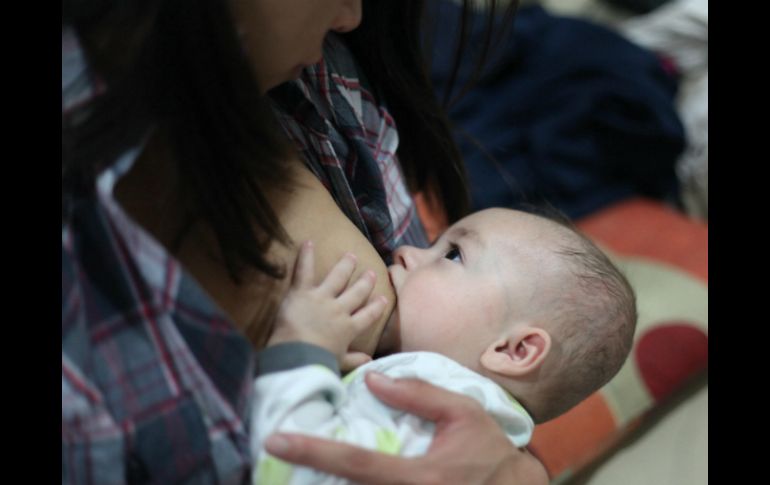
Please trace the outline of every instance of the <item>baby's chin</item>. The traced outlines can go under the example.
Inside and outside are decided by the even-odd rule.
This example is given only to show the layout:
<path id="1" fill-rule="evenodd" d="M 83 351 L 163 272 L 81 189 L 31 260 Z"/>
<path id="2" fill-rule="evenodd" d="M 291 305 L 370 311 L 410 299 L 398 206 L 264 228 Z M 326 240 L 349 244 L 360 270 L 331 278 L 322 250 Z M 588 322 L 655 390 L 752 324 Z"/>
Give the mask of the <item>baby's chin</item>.
<path id="1" fill-rule="evenodd" d="M 387 355 L 400 351 L 400 325 L 398 313 L 398 308 L 395 306 L 384 327 L 376 349 L 374 358 Z"/>

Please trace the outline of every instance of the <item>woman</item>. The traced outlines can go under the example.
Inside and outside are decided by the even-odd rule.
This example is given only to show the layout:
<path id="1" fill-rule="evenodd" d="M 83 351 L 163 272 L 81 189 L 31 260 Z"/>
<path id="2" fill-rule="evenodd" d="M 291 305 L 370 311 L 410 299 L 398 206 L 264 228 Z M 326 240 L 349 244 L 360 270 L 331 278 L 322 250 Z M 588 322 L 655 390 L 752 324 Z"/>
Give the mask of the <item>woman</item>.
<path id="1" fill-rule="evenodd" d="M 337 0 L 235 0 L 231 2 L 156 0 L 130 2 L 63 1 L 62 426 L 63 482 L 174 482 L 186 479 L 235 483 L 247 478 L 250 465 L 245 425 L 254 360 L 253 349 L 263 346 L 290 267 L 293 240 L 314 239 L 322 272 L 344 249 L 357 253 L 361 269 L 374 268 L 379 276 L 378 291 L 393 301 L 382 262 L 396 244 L 424 240 L 408 194 L 398 208 L 390 195 L 406 193 L 403 178 L 386 176 L 398 163 L 386 147 L 394 147 L 395 129 L 383 101 L 399 121 L 401 166 L 412 190 L 431 188 L 461 202 L 448 208 L 452 219 L 462 214 L 465 192 L 459 157 L 418 62 L 417 38 L 418 2 L 366 2 Z M 542 465 L 513 448 L 472 402 L 418 382 L 370 383 L 383 400 L 433 419 L 442 431 L 430 453 L 418 460 L 403 460 L 298 437 L 276 437 L 274 454 L 361 481 L 458 480 L 465 483 L 544 476 Z M 356 342 L 348 366 L 363 362 L 374 350 L 390 308 L 375 328 Z M 356 80 L 345 76 L 345 60 L 360 60 L 361 74 Z M 486 439 L 470 455 L 464 447 L 470 437 Z M 301 73 L 306 80 L 312 72 L 320 81 L 286 85 Z M 340 171 L 325 170 L 344 153 Z M 372 138 L 367 121 L 381 122 Z M 366 90 L 365 77 L 381 90 Z M 385 34 L 397 36 L 399 42 L 387 42 Z M 300 149 L 301 159 L 284 135 Z M 326 37 L 332 31 L 348 39 Z M 413 49 L 397 48 L 400 40 Z"/>

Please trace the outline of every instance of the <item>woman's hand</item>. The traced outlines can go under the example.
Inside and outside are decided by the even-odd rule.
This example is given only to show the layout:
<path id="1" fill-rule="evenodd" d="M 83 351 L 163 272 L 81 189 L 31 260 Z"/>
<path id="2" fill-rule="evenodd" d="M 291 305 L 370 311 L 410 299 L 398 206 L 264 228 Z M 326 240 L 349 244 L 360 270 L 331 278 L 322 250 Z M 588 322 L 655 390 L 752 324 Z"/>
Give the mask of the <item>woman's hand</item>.
<path id="1" fill-rule="evenodd" d="M 300 246 L 290 287 L 279 309 L 274 332 L 267 345 L 291 341 L 299 341 L 313 344 L 325 348 L 336 355 L 340 363 L 346 364 L 361 353 L 354 353 L 346 359 L 348 348 L 353 339 L 370 326 L 381 316 L 386 304 L 385 296 L 370 298 L 377 278 L 373 271 L 366 271 L 356 281 L 351 283 L 351 279 L 357 264 L 355 255 L 349 253 L 342 257 L 331 269 L 319 284 L 315 284 L 314 269 L 314 248 L 309 240 Z"/>
<path id="2" fill-rule="evenodd" d="M 412 459 L 383 454 L 336 442 L 299 435 L 277 434 L 270 437 L 265 444 L 269 453 L 286 461 L 310 467 L 358 482 L 377 485 L 412 483 L 417 484 L 488 484 L 529 485 L 548 484 L 547 474 L 542 464 L 525 451 L 515 448 L 493 419 L 485 413 L 479 404 L 472 399 L 434 386 L 426 382 L 414 379 L 393 380 L 378 374 L 371 373 L 366 376 L 367 385 L 374 394 L 387 404 L 435 422 L 435 434 L 427 454 Z"/>

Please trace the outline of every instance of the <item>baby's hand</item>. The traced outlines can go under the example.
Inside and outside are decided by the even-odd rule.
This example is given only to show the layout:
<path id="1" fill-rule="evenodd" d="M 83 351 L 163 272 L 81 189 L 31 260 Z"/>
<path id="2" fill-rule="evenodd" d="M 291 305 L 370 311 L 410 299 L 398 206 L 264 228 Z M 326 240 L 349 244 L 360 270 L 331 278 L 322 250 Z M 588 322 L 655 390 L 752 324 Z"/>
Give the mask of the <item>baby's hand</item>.
<path id="1" fill-rule="evenodd" d="M 278 311 L 275 329 L 267 345 L 291 341 L 300 341 L 320 346 L 335 354 L 339 362 L 343 362 L 349 345 L 356 336 L 372 324 L 380 317 L 386 306 L 386 298 L 382 296 L 370 299 L 377 278 L 373 271 L 365 271 L 355 283 L 348 285 L 356 266 L 356 257 L 351 254 L 345 254 L 334 266 L 319 285 L 314 286 L 314 256 L 312 243 L 308 241 L 300 247 L 290 288 Z"/>

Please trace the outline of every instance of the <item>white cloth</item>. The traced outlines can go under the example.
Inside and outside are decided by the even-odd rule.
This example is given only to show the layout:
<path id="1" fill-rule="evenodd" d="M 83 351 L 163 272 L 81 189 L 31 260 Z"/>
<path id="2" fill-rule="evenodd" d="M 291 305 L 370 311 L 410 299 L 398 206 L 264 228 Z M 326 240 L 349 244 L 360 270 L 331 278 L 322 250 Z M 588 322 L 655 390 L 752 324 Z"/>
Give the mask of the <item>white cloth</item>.
<path id="1" fill-rule="evenodd" d="M 533 421 L 521 405 L 507 392 L 491 380 L 441 355 L 427 352 L 413 352 L 396 354 L 373 361 L 357 369 L 343 379 L 323 365 L 308 365 L 285 371 L 270 373 L 255 379 L 255 408 L 252 415 L 251 445 L 254 456 L 254 483 L 267 484 L 333 484 L 348 483 L 344 480 L 302 467 L 295 467 L 276 459 L 265 452 L 263 446 L 264 440 L 275 431 L 295 432 L 333 439 L 382 452 L 404 456 L 416 456 L 426 453 L 432 439 L 434 424 L 416 416 L 388 407 L 371 394 L 363 379 L 368 371 L 376 371 L 394 378 L 412 377 L 422 379 L 440 387 L 472 397 L 497 421 L 515 446 L 522 447 L 528 443 L 534 427 Z"/>
<path id="2" fill-rule="evenodd" d="M 682 75 L 677 107 L 686 132 L 687 145 L 675 168 L 682 187 L 682 198 L 687 212 L 694 217 L 708 219 L 708 0 L 675 0 L 646 15 L 635 17 L 623 24 L 620 30 L 632 41 L 651 50 L 661 53 L 672 60 Z"/>

